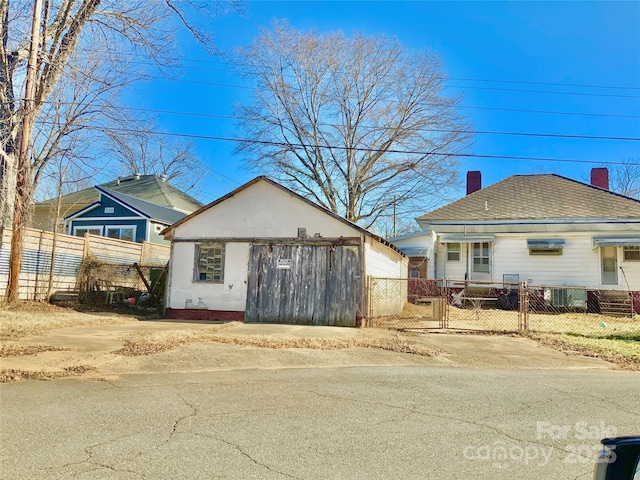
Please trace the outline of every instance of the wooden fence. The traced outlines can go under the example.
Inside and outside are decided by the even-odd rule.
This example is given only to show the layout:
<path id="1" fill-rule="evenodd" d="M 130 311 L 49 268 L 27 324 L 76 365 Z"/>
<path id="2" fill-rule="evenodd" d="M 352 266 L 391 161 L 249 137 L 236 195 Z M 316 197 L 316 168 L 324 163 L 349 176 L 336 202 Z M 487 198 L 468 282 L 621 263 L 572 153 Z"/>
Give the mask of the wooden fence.
<path id="1" fill-rule="evenodd" d="M 121 264 L 136 264 L 154 266 L 164 266 L 169 260 L 170 247 L 149 242 L 137 243 L 88 234 L 84 238 L 60 234 L 55 239 L 55 254 L 52 266 L 52 253 L 54 249 L 54 232 L 26 228 L 19 284 L 19 298 L 25 300 L 46 300 L 49 292 L 76 290 L 80 267 L 85 258 L 92 257 L 106 263 Z M 11 237 L 12 232 L 8 229 L 0 229 L 0 298 L 6 297 L 8 281 Z"/>

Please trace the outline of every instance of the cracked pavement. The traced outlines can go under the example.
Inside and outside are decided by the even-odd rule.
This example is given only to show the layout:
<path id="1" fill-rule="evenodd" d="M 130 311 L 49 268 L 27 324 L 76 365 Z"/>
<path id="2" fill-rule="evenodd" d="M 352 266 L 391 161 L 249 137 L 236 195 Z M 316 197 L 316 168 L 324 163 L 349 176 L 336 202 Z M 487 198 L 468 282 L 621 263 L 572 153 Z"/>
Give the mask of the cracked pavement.
<path id="1" fill-rule="evenodd" d="M 416 366 L 374 366 L 239 370 L 125 375 L 108 381 L 74 379 L 12 383 L 0 385 L 1 479 L 307 479 L 543 479 L 591 479 L 592 454 L 600 439 L 614 429 L 617 435 L 640 434 L 640 373 L 618 371 L 455 368 Z"/>

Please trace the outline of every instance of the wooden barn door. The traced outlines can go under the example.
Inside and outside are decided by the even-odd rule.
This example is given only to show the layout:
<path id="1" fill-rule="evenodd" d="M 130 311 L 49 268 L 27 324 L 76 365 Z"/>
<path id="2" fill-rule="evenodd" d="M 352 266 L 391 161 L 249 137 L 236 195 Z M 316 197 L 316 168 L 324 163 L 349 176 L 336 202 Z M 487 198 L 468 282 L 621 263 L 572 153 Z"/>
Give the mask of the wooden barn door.
<path id="1" fill-rule="evenodd" d="M 245 321 L 313 325 L 335 325 L 354 326 L 358 310 L 361 289 L 360 264 L 356 248 L 343 246 L 289 245 L 253 245 L 250 253 L 247 297 Z"/>

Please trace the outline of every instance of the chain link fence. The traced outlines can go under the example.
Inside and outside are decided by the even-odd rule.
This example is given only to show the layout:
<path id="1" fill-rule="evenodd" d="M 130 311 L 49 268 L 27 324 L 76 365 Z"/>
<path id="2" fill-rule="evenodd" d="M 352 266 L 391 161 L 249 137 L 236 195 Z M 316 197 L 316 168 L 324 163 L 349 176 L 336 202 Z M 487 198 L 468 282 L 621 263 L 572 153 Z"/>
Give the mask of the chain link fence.
<path id="1" fill-rule="evenodd" d="M 602 334 L 604 328 L 624 333 L 640 331 L 640 292 L 589 289 L 582 287 L 535 286 L 521 283 L 381 278 L 369 278 L 369 325 L 397 329 L 447 329 L 459 331 L 494 332 L 506 332 L 572 333 L 585 336 L 596 336 Z"/>
<path id="2" fill-rule="evenodd" d="M 165 291 L 167 270 L 166 266 L 143 266 L 136 263 L 130 264 L 114 264 L 102 262 L 96 259 L 91 258 L 84 261 L 81 266 L 78 278 L 78 299 L 80 303 L 94 305 L 117 305 L 138 306 L 146 308 L 157 308 L 161 306 Z"/>

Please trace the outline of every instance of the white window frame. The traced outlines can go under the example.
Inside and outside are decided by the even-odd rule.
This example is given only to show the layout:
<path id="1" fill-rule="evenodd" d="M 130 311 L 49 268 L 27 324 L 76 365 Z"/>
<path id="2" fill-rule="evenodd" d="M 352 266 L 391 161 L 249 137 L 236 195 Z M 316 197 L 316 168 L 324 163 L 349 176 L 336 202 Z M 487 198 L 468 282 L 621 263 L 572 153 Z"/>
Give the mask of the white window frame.
<path id="1" fill-rule="evenodd" d="M 100 225 L 93 225 L 89 226 L 80 225 L 76 226 L 73 226 L 72 236 L 79 236 L 77 233 L 78 230 L 87 230 L 87 233 L 90 233 L 89 230 L 97 230 L 100 232 L 96 235 L 102 236 L 103 231 L 103 227 Z"/>
<path id="2" fill-rule="evenodd" d="M 104 207 L 104 213 L 107 214 L 113 213 L 115 212 L 115 208 L 112 206 L 106 206 L 108 207 Z"/>
<path id="3" fill-rule="evenodd" d="M 598 249 L 600 250 L 599 255 L 600 260 L 599 265 L 601 281 L 601 285 L 619 285 L 620 280 L 620 276 L 618 272 L 619 266 L 619 256 L 618 254 L 619 248 L 615 246 L 602 246 Z M 615 253 L 615 266 L 614 270 L 615 280 L 614 282 L 605 282 L 604 261 L 604 248 L 612 248 Z"/>
<path id="4" fill-rule="evenodd" d="M 109 236 L 109 230 L 116 229 L 128 229 L 132 230 L 132 240 L 124 240 L 127 241 L 136 242 L 137 226 L 135 225 L 105 225 L 104 236 L 110 238 L 116 238 Z M 115 239 L 123 240 L 120 236 Z"/>
<path id="5" fill-rule="evenodd" d="M 470 245 L 471 267 L 472 277 L 473 279 L 473 274 L 486 274 L 491 275 L 492 268 L 491 264 L 492 258 L 492 242 L 475 242 Z M 476 259 L 486 260 L 487 271 L 481 270 L 476 270 Z M 479 255 L 475 256 L 475 245 L 479 243 Z M 484 255 L 484 247 L 485 243 L 487 246 L 487 255 Z M 484 262 L 481 260 L 480 265 L 484 266 Z"/>
<path id="6" fill-rule="evenodd" d="M 224 283 L 225 258 L 226 252 L 225 243 L 199 243 L 195 245 L 194 266 L 193 283 L 205 283 L 220 284 Z M 203 249 L 208 249 L 211 248 L 219 248 L 221 251 L 221 256 L 220 273 L 219 278 L 206 279 L 201 279 L 200 264 L 201 266 L 201 253 Z"/>
<path id="7" fill-rule="evenodd" d="M 462 259 L 462 243 L 458 242 L 453 242 L 449 243 L 446 243 L 446 254 L 447 262 L 460 262 Z M 452 259 L 450 258 L 450 254 L 454 254 L 457 253 L 458 257 L 457 259 Z M 450 246 L 453 246 L 451 245 L 456 245 L 458 246 L 458 250 L 450 250 Z"/>

